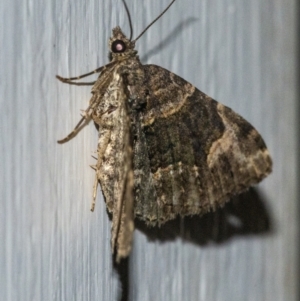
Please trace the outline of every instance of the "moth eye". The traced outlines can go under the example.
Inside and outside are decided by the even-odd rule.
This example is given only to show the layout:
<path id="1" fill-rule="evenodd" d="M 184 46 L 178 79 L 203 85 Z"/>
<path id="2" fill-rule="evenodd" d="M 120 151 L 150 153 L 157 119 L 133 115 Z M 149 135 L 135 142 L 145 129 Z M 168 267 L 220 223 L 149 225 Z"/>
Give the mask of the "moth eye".
<path id="1" fill-rule="evenodd" d="M 124 42 L 121 40 L 116 40 L 112 43 L 111 50 L 115 53 L 121 53 L 125 51 L 126 50 L 126 46 Z"/>

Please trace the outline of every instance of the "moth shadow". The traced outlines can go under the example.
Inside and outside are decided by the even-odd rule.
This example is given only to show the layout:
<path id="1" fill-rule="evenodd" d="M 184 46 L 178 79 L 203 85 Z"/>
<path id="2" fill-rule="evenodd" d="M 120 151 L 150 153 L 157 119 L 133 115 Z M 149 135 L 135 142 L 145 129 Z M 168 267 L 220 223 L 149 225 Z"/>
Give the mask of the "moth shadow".
<path id="1" fill-rule="evenodd" d="M 112 259 L 114 269 L 117 273 L 118 274 L 121 287 L 120 294 L 118 298 L 118 300 L 123 301 L 128 301 L 129 295 L 129 257 L 122 259 L 120 263 L 117 263 L 116 260 L 115 256 L 113 254 Z"/>
<path id="2" fill-rule="evenodd" d="M 166 39 L 165 39 L 157 45 L 144 54 L 141 58 L 141 61 L 149 61 L 149 58 L 154 55 L 161 52 L 168 44 L 170 44 L 173 39 L 177 36 L 187 27 L 191 24 L 197 21 L 198 21 L 198 19 L 194 17 L 189 17 L 188 19 L 181 22 L 172 30 Z"/>
<path id="3" fill-rule="evenodd" d="M 250 188 L 248 191 L 235 197 L 222 208 L 202 216 L 194 216 L 175 219 L 160 227 L 148 227 L 143 221 L 135 220 L 135 225 L 136 229 L 144 233 L 150 241 L 157 241 L 165 242 L 174 240 L 180 237 L 184 240 L 188 241 L 197 245 L 203 246 L 211 242 L 219 244 L 224 243 L 235 236 L 262 235 L 270 233 L 273 229 L 272 221 L 262 196 L 254 188 Z M 129 301 L 129 262 L 128 258 L 123 259 L 118 265 L 113 257 L 114 268 L 118 274 L 121 285 L 121 290 L 120 301 Z"/>
<path id="4" fill-rule="evenodd" d="M 261 196 L 255 188 L 250 188 L 247 192 L 235 197 L 222 208 L 202 216 L 191 216 L 182 218 L 178 218 L 168 222 L 160 227 L 147 227 L 145 223 L 140 221 L 135 221 L 136 228 L 145 234 L 149 240 L 170 241 L 180 237 L 184 240 L 203 246 L 211 242 L 219 243 L 223 243 L 236 236 L 259 235 L 270 233 L 272 230 L 272 224 L 270 215 Z"/>

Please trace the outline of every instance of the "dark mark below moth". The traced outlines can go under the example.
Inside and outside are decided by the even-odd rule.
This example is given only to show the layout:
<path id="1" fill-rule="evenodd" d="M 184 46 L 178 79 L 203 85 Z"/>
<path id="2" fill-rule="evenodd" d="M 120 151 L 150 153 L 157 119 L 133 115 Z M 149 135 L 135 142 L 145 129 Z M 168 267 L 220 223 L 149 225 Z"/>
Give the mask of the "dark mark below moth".
<path id="1" fill-rule="evenodd" d="M 99 130 L 99 136 L 97 154 L 92 210 L 93 211 L 99 181 L 103 192 L 108 211 L 112 214 L 112 230 L 111 245 L 117 261 L 129 255 L 131 249 L 135 218 L 145 221 L 149 226 L 160 225 L 180 215 L 204 214 L 225 204 L 231 197 L 244 191 L 264 178 L 271 172 L 272 162 L 264 141 L 254 127 L 229 108 L 217 102 L 175 74 L 156 65 L 142 65 L 135 49 L 135 43 L 153 23 L 165 13 L 174 1 L 134 40 L 132 40 L 132 28 L 127 6 L 123 0 L 129 18 L 131 34 L 128 40 L 119 27 L 113 28 L 113 34 L 109 41 L 111 56 L 110 63 L 91 72 L 74 78 L 64 78 L 57 76 L 62 82 L 75 85 L 93 85 L 91 100 L 80 121 L 72 132 L 64 139 L 57 142 L 63 143 L 68 141 L 76 135 L 84 125 L 93 119 Z M 95 82 L 83 83 L 73 82 L 94 73 L 101 73 Z"/>

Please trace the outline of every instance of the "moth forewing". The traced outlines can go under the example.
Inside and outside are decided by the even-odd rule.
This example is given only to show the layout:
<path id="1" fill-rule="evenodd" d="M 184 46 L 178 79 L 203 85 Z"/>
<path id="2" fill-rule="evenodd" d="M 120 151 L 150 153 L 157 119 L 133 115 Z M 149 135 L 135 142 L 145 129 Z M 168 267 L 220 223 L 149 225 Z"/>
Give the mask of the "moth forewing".
<path id="1" fill-rule="evenodd" d="M 98 159 L 97 166 L 97 175 L 103 191 L 108 210 L 112 215 L 112 236 L 111 241 L 113 253 L 116 249 L 117 260 L 128 255 L 131 248 L 132 234 L 134 229 L 133 218 L 133 178 L 131 124 L 128 109 L 128 98 L 125 92 L 126 88 L 124 84 L 122 74 L 120 74 L 117 67 L 112 74 L 110 82 L 98 108 L 95 112 L 93 117 L 99 125 Z M 97 94 L 96 89 L 93 93 Z"/>

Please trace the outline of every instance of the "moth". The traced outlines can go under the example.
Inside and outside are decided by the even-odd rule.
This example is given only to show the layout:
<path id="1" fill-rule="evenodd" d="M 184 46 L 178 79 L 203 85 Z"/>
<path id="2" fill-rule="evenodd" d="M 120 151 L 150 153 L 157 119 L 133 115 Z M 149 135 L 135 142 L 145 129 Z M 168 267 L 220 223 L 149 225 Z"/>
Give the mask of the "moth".
<path id="1" fill-rule="evenodd" d="M 93 85 L 89 105 L 83 113 L 80 121 L 69 135 L 57 143 L 65 143 L 75 136 L 86 123 L 93 120 L 99 130 L 99 136 L 95 169 L 92 210 L 94 210 L 98 184 L 100 183 L 108 210 L 112 215 L 112 226 L 111 247 L 117 261 L 129 255 L 132 243 L 135 218 L 140 219 L 150 226 L 161 225 L 177 216 L 203 214 L 224 205 L 231 197 L 244 191 L 264 178 L 271 172 L 272 162 L 267 148 L 261 136 L 251 124 L 229 108 L 217 102 L 177 75 L 159 66 L 141 64 L 135 46 L 136 42 L 152 24 L 166 12 L 175 0 L 136 38 L 132 41 L 132 26 L 127 6 L 123 0 L 129 18 L 131 33 L 128 39 L 119 27 L 114 28 L 109 43 L 111 59 L 110 63 L 84 75 L 78 77 L 68 78 L 56 77 L 62 82 L 75 85 Z M 94 73 L 101 73 L 95 82 L 82 83 L 73 81 L 88 76 Z"/>

